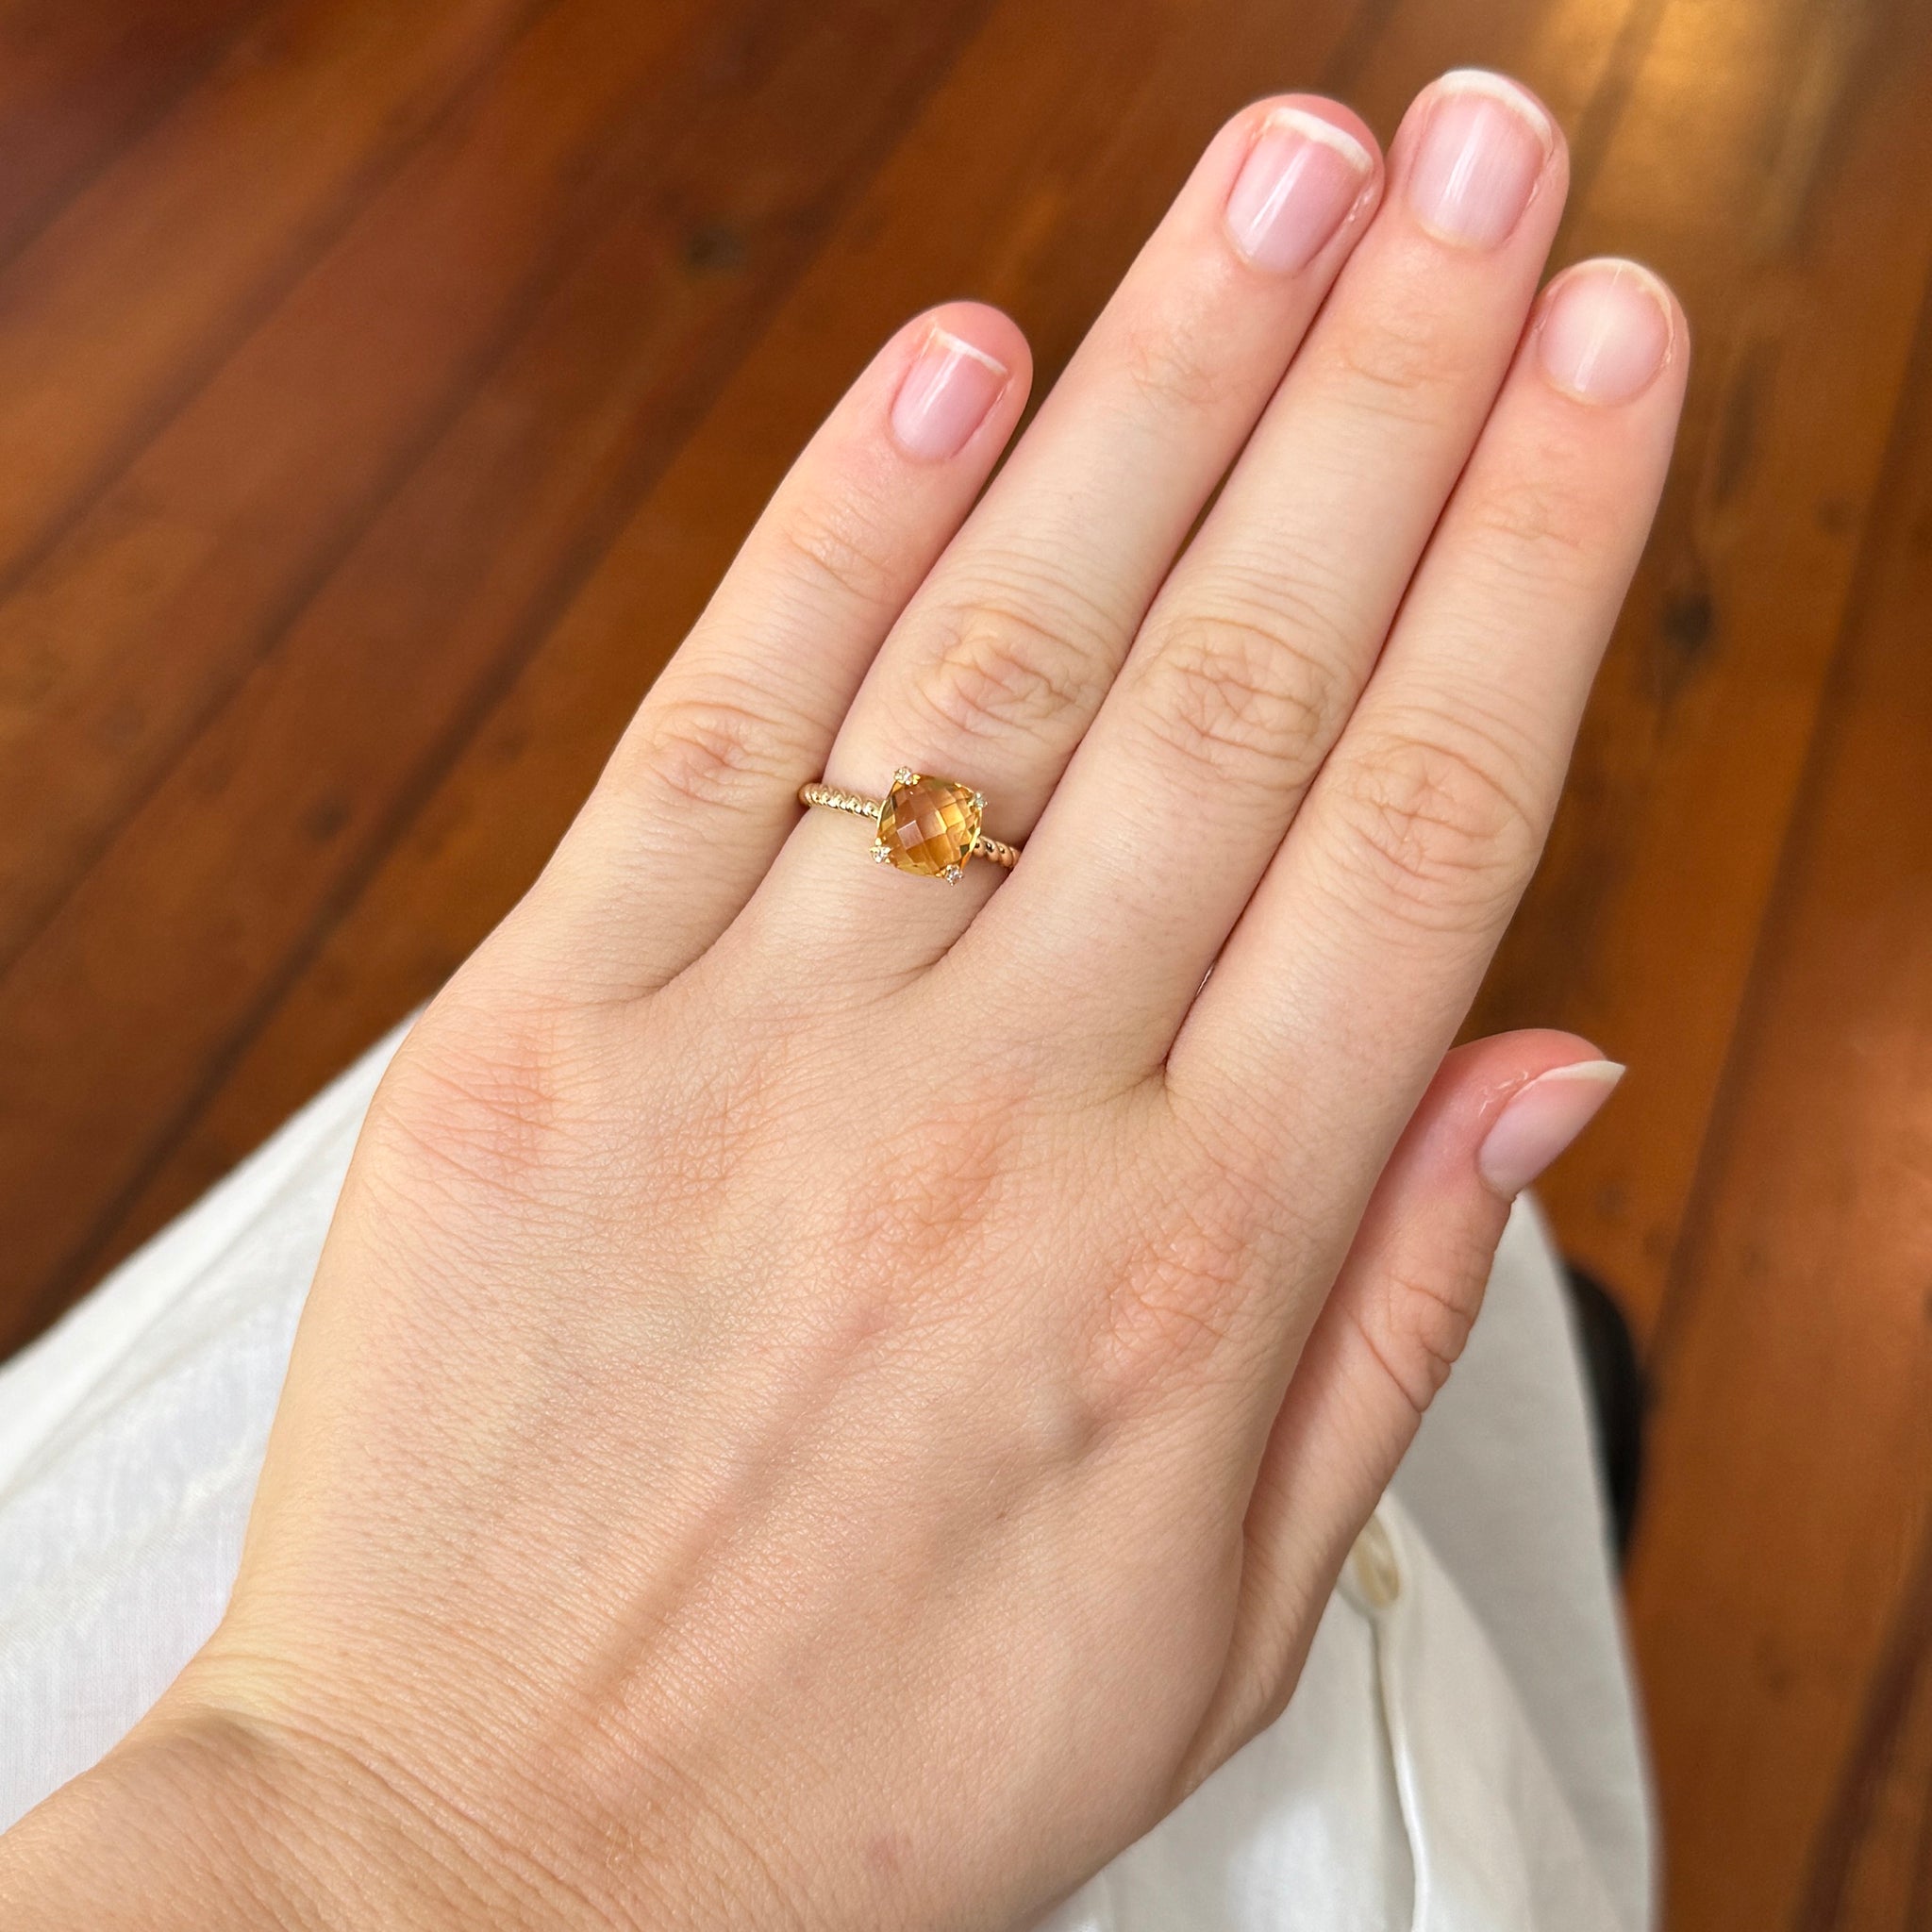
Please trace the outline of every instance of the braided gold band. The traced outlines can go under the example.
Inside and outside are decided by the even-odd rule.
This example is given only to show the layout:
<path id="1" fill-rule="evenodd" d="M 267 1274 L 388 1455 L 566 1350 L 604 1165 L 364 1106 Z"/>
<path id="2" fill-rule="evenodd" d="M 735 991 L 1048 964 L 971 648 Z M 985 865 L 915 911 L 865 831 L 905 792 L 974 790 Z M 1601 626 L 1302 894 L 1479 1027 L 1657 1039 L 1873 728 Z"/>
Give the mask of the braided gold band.
<path id="1" fill-rule="evenodd" d="M 876 829 L 872 852 L 876 860 L 914 874 L 958 881 L 968 859 L 977 857 L 1009 869 L 1018 858 L 1020 848 L 984 836 L 981 825 L 985 795 L 957 781 L 924 775 L 901 767 L 886 798 L 879 799 L 841 791 L 816 780 L 802 787 L 798 795 L 803 805 L 843 812 L 871 821 Z"/>
<path id="2" fill-rule="evenodd" d="M 821 782 L 814 782 L 804 785 L 799 793 L 800 802 L 808 806 L 845 812 L 870 820 L 875 824 L 883 808 L 883 800 L 836 790 Z"/>

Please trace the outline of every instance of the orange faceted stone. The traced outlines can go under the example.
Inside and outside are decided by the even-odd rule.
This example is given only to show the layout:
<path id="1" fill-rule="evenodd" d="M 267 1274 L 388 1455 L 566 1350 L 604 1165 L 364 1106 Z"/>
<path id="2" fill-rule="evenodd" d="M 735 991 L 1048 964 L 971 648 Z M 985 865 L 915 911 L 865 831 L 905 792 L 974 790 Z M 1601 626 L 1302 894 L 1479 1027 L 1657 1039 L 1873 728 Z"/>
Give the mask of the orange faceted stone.
<path id="1" fill-rule="evenodd" d="M 922 875 L 957 877 L 974 847 L 980 829 L 981 803 L 973 789 L 945 779 L 904 774 L 888 794 L 879 819 L 875 853 L 897 868 Z"/>

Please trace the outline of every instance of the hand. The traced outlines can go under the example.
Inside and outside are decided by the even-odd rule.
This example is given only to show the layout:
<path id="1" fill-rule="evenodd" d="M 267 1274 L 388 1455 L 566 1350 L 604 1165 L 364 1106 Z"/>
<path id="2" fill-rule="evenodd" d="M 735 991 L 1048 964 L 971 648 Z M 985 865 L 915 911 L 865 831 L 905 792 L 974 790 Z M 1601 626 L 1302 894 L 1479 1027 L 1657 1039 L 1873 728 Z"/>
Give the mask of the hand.
<path id="1" fill-rule="evenodd" d="M 1257 104 L 1220 134 L 984 500 L 972 507 L 1023 408 L 1027 349 L 1008 320 L 965 303 L 917 319 L 885 347 L 799 460 L 539 883 L 413 1029 L 371 1113 L 302 1324 L 229 1616 L 128 1744 L 21 1827 L 0 1857 L 10 1924 L 160 1924 L 172 1871 L 192 1924 L 954 1926 L 1023 1924 L 1127 1844 L 1283 1707 L 1337 1572 L 1471 1323 L 1509 1197 L 1586 1118 L 1615 1074 L 1582 1041 L 1530 1033 L 1443 1055 L 1541 846 L 1576 721 L 1658 492 L 1686 373 L 1686 326 L 1668 292 L 1630 265 L 1586 264 L 1531 306 L 1565 191 L 1563 143 L 1532 99 L 1491 76 L 1455 76 L 1421 98 L 1383 166 L 1348 111 L 1305 96 Z M 989 833 L 1027 846 L 1012 874 L 976 858 L 953 887 L 869 862 L 865 826 L 795 803 L 808 778 L 878 794 L 902 763 L 984 789 Z"/>

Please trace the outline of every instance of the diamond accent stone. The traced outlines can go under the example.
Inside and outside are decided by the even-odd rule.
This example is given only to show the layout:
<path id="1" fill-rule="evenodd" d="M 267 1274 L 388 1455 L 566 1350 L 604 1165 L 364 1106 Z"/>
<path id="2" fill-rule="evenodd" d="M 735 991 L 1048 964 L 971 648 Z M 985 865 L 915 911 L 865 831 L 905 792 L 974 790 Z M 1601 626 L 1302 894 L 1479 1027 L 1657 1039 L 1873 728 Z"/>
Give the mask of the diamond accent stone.
<path id="1" fill-rule="evenodd" d="M 887 796 L 879 819 L 875 851 L 891 865 L 918 875 L 957 879 L 979 835 L 983 800 L 973 789 L 949 780 L 903 772 Z"/>

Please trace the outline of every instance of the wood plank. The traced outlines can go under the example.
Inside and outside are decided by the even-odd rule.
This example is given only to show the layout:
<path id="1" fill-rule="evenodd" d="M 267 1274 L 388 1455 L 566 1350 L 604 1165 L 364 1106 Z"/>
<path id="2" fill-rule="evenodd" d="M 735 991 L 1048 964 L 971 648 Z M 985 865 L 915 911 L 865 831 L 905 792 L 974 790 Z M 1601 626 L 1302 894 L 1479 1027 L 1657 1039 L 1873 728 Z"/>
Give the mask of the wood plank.
<path id="1" fill-rule="evenodd" d="M 75 5 L 72 0 L 16 0 L 0 10 L 0 260 L 46 223 L 68 196 L 176 99 L 226 47 L 240 26 L 266 11 L 267 0 L 118 0 L 112 5 Z"/>
<path id="2" fill-rule="evenodd" d="M 743 352 L 845 198 L 977 18 L 980 0 L 881 14 L 866 0 L 797 0 L 777 8 L 767 3 L 709 18 L 658 118 L 676 138 L 609 213 L 601 236 L 289 628 L 125 824 L 82 883 L 0 983 L 0 1055 L 11 1071 L 0 1116 L 0 1284 L 9 1293 L 88 1233 L 154 1135 L 282 973 L 284 959 L 384 841 L 490 701 Z M 864 102 L 852 102 L 847 76 L 861 57 L 874 78 Z M 528 158 L 530 148 L 491 136 L 486 149 Z M 112 987 L 110 1002 L 74 998 L 75 987 Z"/>
<path id="3" fill-rule="evenodd" d="M 1932 1624 L 1932 307 L 1926 307 L 1907 389 L 1908 411 L 1880 483 L 1859 605 L 1838 666 L 1808 779 L 1796 808 L 1780 891 L 1656 1353 L 1660 1393 L 1631 1598 L 1670 1833 L 1670 1924 L 1700 1932 L 1836 1931 L 1910 1902 L 1879 1794 L 1912 1802 L 1909 1754 L 1924 1742 L 1910 1713 Z M 1904 87 L 1924 51 L 1902 32 L 1887 50 Z"/>
<path id="4" fill-rule="evenodd" d="M 19 678 L 0 719 L 0 825 L 32 826 L 32 836 L 0 842 L 0 969 L 19 955 L 129 805 L 149 789 L 202 717 L 218 705 L 417 460 L 582 247 L 612 197 L 630 194 L 655 169 L 662 93 L 718 49 L 704 0 L 558 0 L 409 159 L 59 544 L 0 602 L 0 680 Z"/>
<path id="5" fill-rule="evenodd" d="M 69 202 L 0 272 L 0 587 L 5 587 L 155 431 L 457 98 L 549 0 L 445 0 L 435 6 L 396 7 L 388 0 L 302 0 L 265 14 L 175 108 Z M 0 653 L 0 724 L 21 689 L 33 690 L 37 664 Z"/>
<path id="6" fill-rule="evenodd" d="M 1872 1673 L 1861 1688 L 1857 1726 L 1839 1775 L 1832 1804 L 1812 1836 L 1804 1894 L 1791 1922 L 1793 1932 L 1922 1932 L 1932 1920 L 1932 1537 L 1925 1541 Z"/>
<path id="7" fill-rule="evenodd" d="M 1932 178 L 1932 123 L 1923 110 L 1932 74 L 1925 8 L 1900 4 L 1747 9 L 1688 4 L 1669 8 L 1571 242 L 1647 256 L 1683 292 L 1697 339 L 1692 385 L 1679 456 L 1652 544 L 1600 682 L 1545 863 L 1493 970 L 1473 1028 L 1533 1023 L 1574 1026 L 1632 1065 L 1624 1091 L 1544 1190 L 1565 1246 L 1618 1289 L 1643 1327 L 1655 1320 L 1848 592 L 1860 531 L 1870 511 L 1932 239 L 1932 201 L 1899 185 Z"/>
<path id="8" fill-rule="evenodd" d="M 1343 79 L 1391 126 L 1416 86 L 1458 58 L 1525 65 L 1552 99 L 1581 107 L 1619 80 L 1627 15 L 1596 8 L 1594 36 L 1518 0 L 1492 0 L 1447 30 L 1437 9 L 1407 8 L 1352 43 L 1353 15 L 1303 16 L 1298 43 L 1285 45 L 1264 9 L 1232 4 L 1211 24 L 1153 6 L 1121 25 L 1104 72 L 1078 32 L 1046 33 L 1039 8 L 1003 8 L 891 168 L 838 236 L 693 442 L 645 502 L 606 563 L 414 820 L 408 836 L 345 907 L 330 907 L 261 1009 L 238 1019 L 212 1077 L 175 1122 L 145 1121 L 155 1151 L 92 1247 L 71 1263 L 46 1310 L 197 1192 L 381 1028 L 437 986 L 534 874 L 662 658 L 675 646 L 773 482 L 852 368 L 907 311 L 961 288 L 1008 304 L 1029 328 L 1045 381 L 1058 368 L 1214 122 L 1258 88 Z"/>

